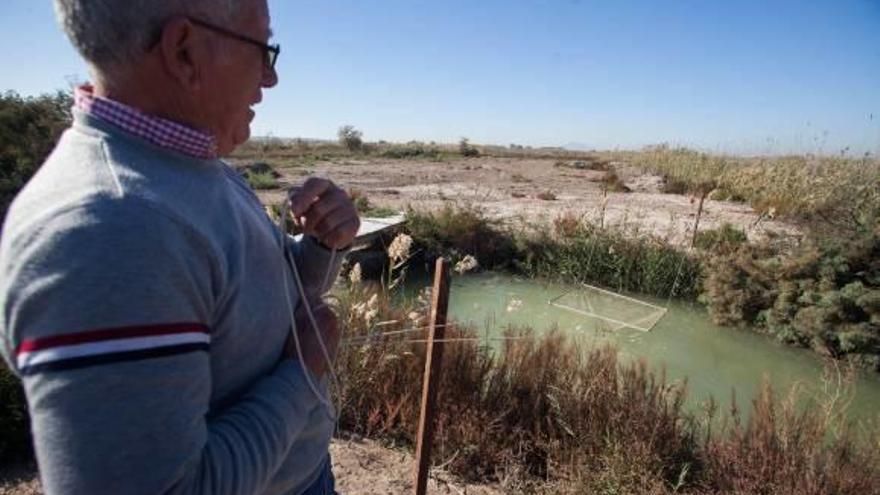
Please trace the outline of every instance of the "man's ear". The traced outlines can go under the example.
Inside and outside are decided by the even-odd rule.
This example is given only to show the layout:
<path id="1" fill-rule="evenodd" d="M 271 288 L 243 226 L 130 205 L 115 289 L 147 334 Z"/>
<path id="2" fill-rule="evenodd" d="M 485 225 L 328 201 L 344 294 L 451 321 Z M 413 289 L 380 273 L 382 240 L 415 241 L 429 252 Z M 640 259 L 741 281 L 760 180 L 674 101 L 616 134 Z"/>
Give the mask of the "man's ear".
<path id="1" fill-rule="evenodd" d="M 178 16 L 167 21 L 163 27 L 157 47 L 164 67 L 170 76 L 187 91 L 195 92 L 202 88 L 202 65 L 207 55 L 205 45 L 199 42 L 199 37 L 195 27 L 186 17 Z"/>

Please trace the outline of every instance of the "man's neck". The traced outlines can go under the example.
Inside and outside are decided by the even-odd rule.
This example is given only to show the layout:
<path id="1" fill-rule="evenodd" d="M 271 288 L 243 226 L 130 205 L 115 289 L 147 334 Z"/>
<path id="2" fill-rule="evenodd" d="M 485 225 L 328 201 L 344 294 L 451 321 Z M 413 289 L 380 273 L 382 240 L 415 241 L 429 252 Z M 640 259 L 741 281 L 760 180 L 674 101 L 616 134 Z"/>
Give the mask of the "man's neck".
<path id="1" fill-rule="evenodd" d="M 142 69 L 125 75 L 111 82 L 96 76 L 93 88 L 93 95 L 121 103 L 136 109 L 146 114 L 159 117 L 185 125 L 191 128 L 198 129 L 202 128 L 195 119 L 191 118 L 192 112 L 187 110 L 190 106 L 178 98 L 169 98 L 168 95 L 176 95 L 180 93 L 169 87 L 169 82 L 156 75 L 161 73 L 161 68 L 152 67 L 148 64 L 142 64 Z"/>

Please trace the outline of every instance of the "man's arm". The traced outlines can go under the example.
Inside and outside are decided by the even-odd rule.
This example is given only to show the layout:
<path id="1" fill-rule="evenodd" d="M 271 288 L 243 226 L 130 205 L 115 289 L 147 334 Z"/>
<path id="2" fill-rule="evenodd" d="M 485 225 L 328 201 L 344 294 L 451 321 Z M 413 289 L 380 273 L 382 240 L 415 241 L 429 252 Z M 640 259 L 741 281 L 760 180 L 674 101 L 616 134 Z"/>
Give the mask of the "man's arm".
<path id="1" fill-rule="evenodd" d="M 244 494 L 259 493 L 266 486 L 317 405 L 298 362 L 285 361 L 270 374 L 256 381 L 238 402 L 213 417 L 207 418 L 212 386 L 209 349 L 212 329 L 208 325 L 225 276 L 206 241 L 185 225 L 145 205 L 128 203 L 77 208 L 57 215 L 45 222 L 39 231 L 11 236 L 0 260 L 0 298 L 3 314 L 3 328 L 13 354 L 6 356 L 25 383 L 36 450 L 45 493 Z"/>

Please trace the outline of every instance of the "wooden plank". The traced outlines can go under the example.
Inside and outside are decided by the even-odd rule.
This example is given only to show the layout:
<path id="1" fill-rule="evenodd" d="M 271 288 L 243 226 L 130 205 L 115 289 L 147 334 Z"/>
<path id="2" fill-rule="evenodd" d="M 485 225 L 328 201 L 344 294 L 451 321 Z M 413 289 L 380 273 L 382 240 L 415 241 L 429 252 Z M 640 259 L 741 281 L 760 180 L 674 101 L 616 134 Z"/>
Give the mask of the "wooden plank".
<path id="1" fill-rule="evenodd" d="M 416 460 L 415 495 L 426 495 L 428 477 L 431 461 L 431 456 L 434 428 L 435 403 L 440 377 L 449 299 L 449 271 L 448 262 L 441 257 L 437 261 L 432 296 L 432 305 L 431 320 L 427 346 L 420 419 L 417 437 Z"/>

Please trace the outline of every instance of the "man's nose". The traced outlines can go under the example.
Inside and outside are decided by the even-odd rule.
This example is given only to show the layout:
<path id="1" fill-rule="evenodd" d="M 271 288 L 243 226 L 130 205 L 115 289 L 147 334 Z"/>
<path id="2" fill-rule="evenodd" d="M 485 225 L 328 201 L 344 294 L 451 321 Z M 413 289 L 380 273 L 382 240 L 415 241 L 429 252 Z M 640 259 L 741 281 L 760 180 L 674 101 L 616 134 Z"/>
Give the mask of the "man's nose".
<path id="1" fill-rule="evenodd" d="M 264 64 L 263 75 L 261 82 L 261 86 L 265 88 L 271 88 L 278 84 L 278 76 L 275 68 Z"/>

